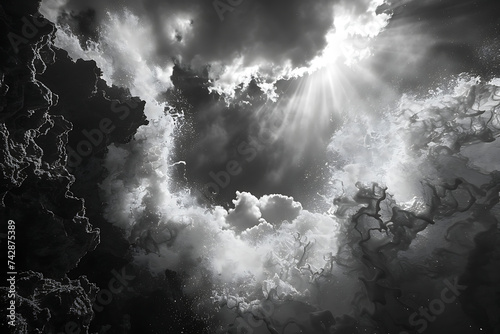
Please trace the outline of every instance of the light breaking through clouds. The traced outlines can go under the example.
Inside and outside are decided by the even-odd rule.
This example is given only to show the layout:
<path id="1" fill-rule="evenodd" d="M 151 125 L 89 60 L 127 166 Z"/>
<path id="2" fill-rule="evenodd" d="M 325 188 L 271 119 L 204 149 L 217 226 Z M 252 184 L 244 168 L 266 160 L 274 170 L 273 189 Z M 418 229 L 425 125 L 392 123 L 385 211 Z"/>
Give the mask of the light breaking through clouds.
<path id="1" fill-rule="evenodd" d="M 410 302 L 400 299 L 403 290 L 407 299 L 419 288 L 418 276 L 436 291 L 432 278 L 464 273 L 467 264 L 464 256 L 450 272 L 429 266 L 422 254 L 429 252 L 442 263 L 451 252 L 469 254 L 474 237 L 496 227 L 498 214 L 492 209 L 498 199 L 498 159 L 479 157 L 474 151 L 498 154 L 498 146 L 485 146 L 499 136 L 499 83 L 475 56 L 485 55 L 485 41 L 477 41 L 475 31 L 462 36 L 455 31 L 462 21 L 471 24 L 489 16 L 485 13 L 467 16 L 448 1 L 305 1 L 301 0 L 183 1 L 79 1 L 45 0 L 41 12 L 59 24 L 56 43 L 74 58 L 95 59 L 108 83 L 123 86 L 146 101 L 146 115 L 151 123 L 140 128 L 131 143 L 110 147 L 104 163 L 109 173 L 99 188 L 107 204 L 104 218 L 122 231 L 131 246 L 135 265 L 147 268 L 154 277 L 170 269 L 184 274 L 184 291 L 197 299 L 200 312 L 210 309 L 223 324 L 219 332 L 232 333 L 237 318 L 267 300 L 282 308 L 266 318 L 265 325 L 251 329 L 256 333 L 284 333 L 291 322 L 311 333 L 341 333 L 342 328 L 382 328 L 387 332 L 414 329 L 415 324 L 407 321 Z M 322 311 L 344 314 L 335 327 L 311 319 Z M 450 237 L 472 218 L 476 219 L 467 230 L 471 240 L 460 242 Z M 432 14 L 440 10 L 455 14 L 447 27 Z M 491 34 L 491 45 L 498 45 L 498 38 Z M 468 311 L 454 308 L 454 314 L 463 315 Z M 471 73 L 460 74 L 469 64 Z M 384 320 L 385 312 L 395 321 Z"/>

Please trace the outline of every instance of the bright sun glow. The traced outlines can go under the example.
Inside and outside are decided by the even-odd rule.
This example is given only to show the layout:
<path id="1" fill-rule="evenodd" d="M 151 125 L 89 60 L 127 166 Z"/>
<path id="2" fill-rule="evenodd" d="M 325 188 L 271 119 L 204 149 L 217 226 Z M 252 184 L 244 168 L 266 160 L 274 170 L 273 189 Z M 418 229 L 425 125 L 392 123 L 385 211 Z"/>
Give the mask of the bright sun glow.
<path id="1" fill-rule="evenodd" d="M 292 94 L 287 94 L 290 98 L 278 98 L 276 102 L 263 108 L 258 112 L 263 118 L 268 113 L 281 114 L 284 118 L 279 131 L 276 135 L 275 140 L 282 139 L 288 143 L 293 143 L 292 161 L 283 162 L 283 168 L 289 163 L 297 163 L 306 148 L 294 138 L 305 136 L 320 136 L 334 119 L 340 119 L 346 111 L 346 105 L 355 110 L 361 100 L 358 90 L 352 85 L 349 75 L 355 72 L 362 73 L 367 80 L 377 80 L 359 62 L 371 55 L 370 49 L 372 38 L 376 36 L 384 29 L 390 17 L 388 14 L 376 14 L 376 8 L 384 1 L 378 0 L 373 0 L 365 13 L 361 15 L 344 6 L 335 6 L 334 28 L 326 35 L 327 45 L 321 54 L 312 61 L 309 67 L 294 69 L 289 73 L 291 77 L 298 77 L 299 82 L 293 89 Z M 356 114 L 351 109 L 349 113 Z"/>
<path id="2" fill-rule="evenodd" d="M 360 15 L 353 10 L 340 5 L 334 6 L 334 26 L 326 35 L 327 46 L 319 56 L 312 60 L 311 65 L 307 68 L 298 69 L 296 73 L 301 74 L 305 72 L 310 73 L 335 64 L 341 59 L 347 65 L 351 65 L 371 55 L 370 46 L 370 40 L 381 32 L 387 24 L 390 17 L 388 14 L 376 14 L 377 7 L 383 3 L 383 0 L 373 0 L 365 13 Z"/>

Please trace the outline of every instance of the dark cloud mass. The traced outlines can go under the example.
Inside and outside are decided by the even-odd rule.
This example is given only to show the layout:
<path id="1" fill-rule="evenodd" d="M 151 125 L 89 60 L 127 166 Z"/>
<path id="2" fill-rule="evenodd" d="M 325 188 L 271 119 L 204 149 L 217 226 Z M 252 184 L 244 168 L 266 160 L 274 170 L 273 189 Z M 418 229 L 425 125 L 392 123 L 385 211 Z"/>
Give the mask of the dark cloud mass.
<path id="1" fill-rule="evenodd" d="M 400 89 L 421 89 L 425 91 L 429 85 L 444 84 L 453 76 L 463 72 L 479 75 L 486 79 L 493 77 L 500 72 L 499 52 L 500 20 L 498 14 L 500 10 L 500 2 L 493 0 L 473 1 L 467 0 L 459 1 L 447 0 L 425 1 L 392 1 L 383 8 L 394 14 L 386 29 L 375 41 L 376 52 L 371 62 L 375 64 L 374 71 Z M 488 56 L 483 55 L 488 52 Z"/>
<path id="2" fill-rule="evenodd" d="M 289 64 L 294 67 L 305 66 L 325 47 L 325 33 L 333 27 L 333 0 L 323 0 L 308 2 L 297 0 L 287 1 L 283 0 L 233 1 L 234 7 L 223 1 L 190 1 L 174 0 L 165 1 L 69 1 L 62 9 L 79 13 L 90 9 L 96 11 L 98 22 L 104 22 L 107 18 L 106 12 L 123 13 L 125 9 L 138 17 L 140 22 L 151 27 L 150 42 L 156 45 L 156 56 L 160 59 L 176 58 L 187 64 L 203 64 L 217 62 L 228 66 L 237 58 L 242 57 L 243 64 L 247 66 L 265 65 L 269 71 L 271 66 L 284 66 Z"/>

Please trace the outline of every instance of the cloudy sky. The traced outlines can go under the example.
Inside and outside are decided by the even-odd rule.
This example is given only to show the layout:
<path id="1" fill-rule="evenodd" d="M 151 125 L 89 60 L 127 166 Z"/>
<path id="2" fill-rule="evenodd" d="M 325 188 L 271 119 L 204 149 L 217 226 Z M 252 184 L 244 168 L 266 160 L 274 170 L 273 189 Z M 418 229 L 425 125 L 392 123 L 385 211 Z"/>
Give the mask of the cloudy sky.
<path id="1" fill-rule="evenodd" d="M 494 110 L 497 99 L 492 85 L 473 95 L 475 84 L 488 82 L 500 75 L 500 3 L 496 0 L 339 0 L 333 1 L 271 0 L 111 1 L 43 0 L 41 12 L 59 25 L 56 44 L 67 50 L 72 57 L 95 60 L 109 84 L 122 85 L 145 100 L 149 126 L 141 127 L 132 143 L 110 148 L 105 163 L 110 175 L 102 184 L 103 195 L 109 203 L 105 218 L 124 230 L 132 242 L 147 235 L 145 244 L 155 244 L 157 255 L 138 251 L 135 258 L 155 272 L 182 269 L 192 276 L 188 289 L 202 289 L 198 280 L 203 267 L 236 292 L 244 280 L 248 291 L 260 289 L 266 294 L 277 285 L 294 295 L 309 298 L 308 279 L 296 273 L 278 278 L 279 268 L 269 266 L 271 253 L 284 268 L 297 268 L 305 261 L 318 271 L 325 266 L 325 257 L 336 252 L 338 221 L 326 212 L 337 204 L 346 210 L 362 203 L 357 182 L 375 182 L 388 187 L 393 205 L 425 207 L 426 194 L 421 181 L 441 183 L 463 173 L 484 180 L 461 156 L 445 161 L 432 155 L 435 144 L 459 151 L 465 137 L 475 139 L 490 122 L 478 115 L 477 123 L 461 124 L 450 110 Z M 498 156 L 498 146 L 480 146 L 490 156 Z M 481 157 L 470 152 L 471 163 L 481 164 Z M 495 158 L 483 166 L 485 171 L 495 167 Z M 172 236 L 169 229 L 179 232 L 175 241 L 167 242 Z M 346 304 L 330 306 L 339 313 Z M 160 221 L 149 222 L 153 212 Z M 303 250 L 315 240 L 309 253 Z M 336 292 L 338 298 L 348 298 L 341 292 Z"/>
<path id="2" fill-rule="evenodd" d="M 61 24 L 70 26 L 72 33 L 78 36 L 81 45 L 99 45 L 106 57 L 101 64 L 108 80 L 120 85 L 161 93 L 173 88 L 181 88 L 190 108 L 189 117 L 194 134 L 186 131 L 177 140 L 183 143 L 176 158 L 187 162 L 185 174 L 199 188 L 212 181 L 210 174 L 224 170 L 228 161 L 236 159 L 243 169 L 217 197 L 218 203 L 229 203 L 237 190 L 247 190 L 256 194 L 281 193 L 293 196 L 308 205 L 313 196 L 322 189 L 331 160 L 324 152 L 334 130 L 341 125 L 343 119 L 362 109 L 376 110 L 375 103 L 387 104 L 403 91 L 425 92 L 448 82 L 450 78 L 462 72 L 491 76 L 499 70 L 497 2 L 492 0 L 476 1 L 394 1 L 388 2 L 364 0 L 350 1 L 231 1 L 78 1 L 46 0 L 41 11 L 54 20 L 59 16 Z M 274 132 L 275 137 L 269 142 L 258 141 L 263 132 Z M 238 98 L 223 102 L 224 98 L 234 96 L 237 85 L 243 85 Z M 272 118 L 276 126 L 266 129 L 262 117 Z M 92 52 L 83 52 L 73 45 L 75 57 L 84 54 L 93 59 Z M 209 96 L 208 90 L 227 93 L 222 97 Z M 191 72 L 173 71 L 174 63 Z M 73 42 L 60 42 L 69 50 Z M 252 78 L 256 78 L 256 85 L 249 85 Z M 189 76 L 199 76 L 199 80 L 190 80 Z"/>

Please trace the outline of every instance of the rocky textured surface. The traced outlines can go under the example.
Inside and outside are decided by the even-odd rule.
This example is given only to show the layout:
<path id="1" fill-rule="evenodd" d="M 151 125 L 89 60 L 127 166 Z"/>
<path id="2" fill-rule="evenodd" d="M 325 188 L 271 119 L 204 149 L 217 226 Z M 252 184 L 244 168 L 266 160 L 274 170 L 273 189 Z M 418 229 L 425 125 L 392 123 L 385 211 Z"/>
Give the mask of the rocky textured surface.
<path id="1" fill-rule="evenodd" d="M 29 271 L 18 277 L 18 333 L 53 333 L 63 322 L 74 321 L 83 332 L 87 332 L 93 313 L 90 306 L 97 290 L 84 278 L 68 279 L 66 275 L 77 266 L 81 259 L 100 244 L 100 230 L 94 226 L 105 223 L 99 217 L 101 203 L 97 195 L 97 185 L 105 173 L 104 168 L 99 166 L 109 144 L 129 142 L 139 126 L 146 123 L 143 111 L 145 102 L 131 97 L 127 90 L 107 86 L 100 78 L 100 71 L 93 61 L 71 61 L 66 52 L 53 46 L 55 26 L 38 14 L 40 2 L 35 0 L 2 1 L 0 8 L 0 28 L 3 32 L 0 38 L 0 216 L 4 229 L 8 220 L 16 221 L 16 268 L 18 272 Z M 80 315 L 71 306 L 79 297 L 87 307 Z M 5 234 L 0 241 L 5 244 Z M 89 139 L 88 133 L 96 135 Z M 82 153 L 81 147 L 88 149 Z"/>
<path id="2" fill-rule="evenodd" d="M 21 10 L 12 3 L 8 3 L 2 7 L 2 30 L 10 32 L 3 36 L 1 52 L 2 56 L 1 68 L 2 96 L 0 104 L 2 111 L 0 163 L 2 167 L 1 200 L 1 209 L 2 221 L 9 219 L 18 222 L 16 229 L 18 249 L 16 265 L 19 270 L 33 269 L 51 277 L 61 277 L 78 263 L 79 259 L 87 252 L 95 248 L 99 241 L 99 231 L 91 226 L 85 215 L 85 209 L 83 200 L 74 196 L 69 189 L 75 178 L 66 170 L 66 152 L 65 147 L 72 125 L 65 118 L 50 112 L 52 107 L 58 103 L 58 96 L 52 93 L 36 76 L 55 62 L 55 54 L 51 46 L 55 28 L 51 23 L 42 19 L 33 11 L 21 16 Z M 19 6 L 26 9 L 36 8 L 30 3 L 19 2 Z"/>
<path id="3" fill-rule="evenodd" d="M 28 271 L 17 277 L 16 285 L 18 290 L 17 305 L 18 316 L 16 320 L 16 326 L 15 333 L 50 333 L 87 332 L 94 313 L 92 307 L 98 288 L 84 277 L 74 280 L 67 279 L 55 280 L 44 278 L 42 274 L 31 271 Z M 2 309 L 2 318 L 6 318 L 5 309 Z M 6 302 L 6 295 L 2 294 L 2 302 Z M 3 286 L 0 290 L 6 290 Z"/>

